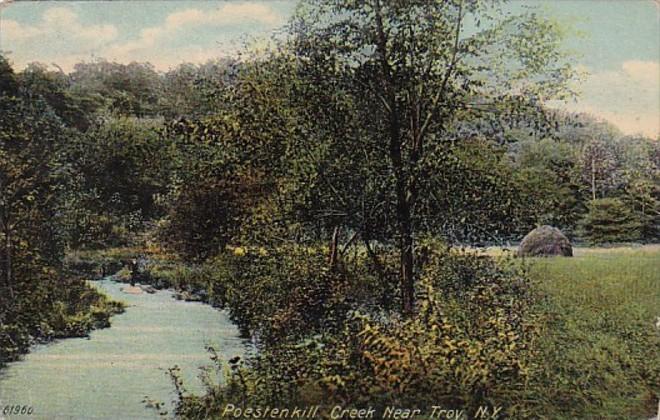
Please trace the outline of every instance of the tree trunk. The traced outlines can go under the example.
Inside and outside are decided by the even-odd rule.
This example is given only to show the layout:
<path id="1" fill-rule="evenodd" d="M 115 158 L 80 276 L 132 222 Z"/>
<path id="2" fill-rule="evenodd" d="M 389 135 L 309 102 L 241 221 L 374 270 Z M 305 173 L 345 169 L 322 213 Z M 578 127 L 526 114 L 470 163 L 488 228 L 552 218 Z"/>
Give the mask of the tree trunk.
<path id="1" fill-rule="evenodd" d="M 369 240 L 365 237 L 363 237 L 363 241 L 368 254 L 372 261 L 372 263 L 379 277 L 379 279 L 383 282 L 388 280 L 385 270 L 377 255 L 371 247 Z"/>
<path id="2" fill-rule="evenodd" d="M 414 273 L 413 242 L 411 209 L 415 198 L 413 192 L 409 190 L 411 177 L 405 170 L 402 155 L 402 146 L 403 142 L 399 106 L 394 89 L 395 83 L 388 60 L 387 41 L 382 16 L 380 0 L 375 0 L 374 5 L 377 40 L 376 48 L 380 56 L 380 61 L 382 72 L 382 88 L 384 95 L 384 100 L 387 104 L 387 115 L 389 135 L 389 155 L 395 178 L 397 203 L 397 220 L 399 239 L 400 263 L 400 283 L 402 295 L 402 313 L 406 316 L 410 316 L 414 310 Z"/>
<path id="3" fill-rule="evenodd" d="M 9 294 L 12 299 L 14 298 L 13 285 L 12 254 L 12 247 L 11 232 L 8 226 L 5 226 L 5 283 L 8 290 Z"/>
<path id="4" fill-rule="evenodd" d="M 591 176 L 592 190 L 592 200 L 596 200 L 596 175 L 595 158 L 592 157 L 591 164 L 591 172 L 592 178 Z"/>
<path id="5" fill-rule="evenodd" d="M 401 270 L 400 277 L 401 281 L 403 310 L 404 315 L 409 316 L 413 314 L 415 301 L 414 292 L 414 270 L 413 239 L 408 220 L 407 226 L 403 230 L 400 243 L 401 255 Z"/>
<path id="6" fill-rule="evenodd" d="M 336 270 L 338 257 L 338 245 L 339 227 L 335 227 L 334 230 L 330 247 L 329 264 L 330 268 L 332 271 Z"/>
<path id="7" fill-rule="evenodd" d="M 393 118 L 390 129 L 390 155 L 394 170 L 396 181 L 397 211 L 398 232 L 399 236 L 400 266 L 400 282 L 402 297 L 402 311 L 404 315 L 408 316 L 412 314 L 414 310 L 414 269 L 413 246 L 413 234 L 411 212 L 411 200 L 409 200 L 407 184 L 408 178 L 405 174 L 401 154 L 401 146 L 400 130 L 397 119 Z"/>

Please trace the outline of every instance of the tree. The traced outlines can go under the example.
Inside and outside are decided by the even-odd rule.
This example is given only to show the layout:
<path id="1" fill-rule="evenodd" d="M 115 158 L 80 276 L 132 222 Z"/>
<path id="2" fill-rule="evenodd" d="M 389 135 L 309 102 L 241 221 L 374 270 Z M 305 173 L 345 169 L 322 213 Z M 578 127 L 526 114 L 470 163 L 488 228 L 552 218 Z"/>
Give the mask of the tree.
<path id="1" fill-rule="evenodd" d="M 519 186 L 529 198 L 527 205 L 534 217 L 533 225 L 543 225 L 547 224 L 561 228 L 564 233 L 569 233 L 574 229 L 580 216 L 584 211 L 579 180 L 578 165 L 578 151 L 575 146 L 563 140 L 557 140 L 549 138 L 541 139 L 522 139 L 512 146 L 513 171 L 519 182 Z"/>
<path id="2" fill-rule="evenodd" d="M 0 94 L 4 96 L 15 96 L 18 91 L 18 83 L 16 79 L 16 76 L 10 64 L 4 56 L 0 55 Z"/>
<path id="3" fill-rule="evenodd" d="M 625 203 L 618 199 L 614 198 L 595 199 L 589 203 L 589 211 L 581 222 L 582 236 L 590 242 L 594 244 L 635 241 L 640 239 L 641 231 L 641 223 L 639 219 Z"/>
<path id="4" fill-rule="evenodd" d="M 26 97 L 29 100 L 40 98 L 46 102 L 49 106 L 66 125 L 80 130 L 86 130 L 91 123 L 90 117 L 85 108 L 84 102 L 81 98 L 71 94 L 69 90 L 70 79 L 61 69 L 57 72 L 53 71 L 49 71 L 46 65 L 39 63 L 30 63 L 19 75 L 19 82 Z"/>
<path id="5" fill-rule="evenodd" d="M 593 139 L 583 147 L 581 155 L 582 178 L 590 186 L 591 198 L 593 200 L 604 197 L 609 190 L 616 189 L 620 181 L 619 164 L 617 157 L 617 152 L 611 144 L 599 139 Z"/>
<path id="6" fill-rule="evenodd" d="M 642 239 L 656 241 L 660 236 L 660 159 L 660 144 L 652 139 L 640 137 L 624 137 L 619 140 L 623 149 L 622 164 L 622 169 L 625 186 L 622 199 L 629 204 L 642 223 Z"/>
<path id="7" fill-rule="evenodd" d="M 64 128 L 59 119 L 45 102 L 38 98 L 27 101 L 20 96 L 8 96 L 4 92 L 0 94 L 0 111 L 3 117 L 0 121 L 0 236 L 2 240 L 2 263 L 3 282 L 9 294 L 13 294 L 13 288 L 16 277 L 16 267 L 20 265 L 38 265 L 40 261 L 53 263 L 59 258 L 58 234 L 53 230 L 57 227 L 54 222 L 57 191 L 56 181 L 58 176 L 59 163 L 55 152 L 61 143 Z M 30 253 L 21 260 L 15 257 L 20 250 Z"/>
<path id="8" fill-rule="evenodd" d="M 167 192 L 171 170 L 171 145 L 160 138 L 159 131 L 162 127 L 162 121 L 129 117 L 111 117 L 93 125 L 84 134 L 70 135 L 66 149 L 62 154 L 70 168 L 63 193 L 63 207 L 60 212 L 66 227 L 69 247 L 116 245 L 124 244 L 141 228 L 144 221 L 163 215 L 163 209 L 156 199 Z"/>
<path id="9" fill-rule="evenodd" d="M 366 143 L 375 142 L 376 159 L 387 164 L 388 172 L 380 183 L 370 179 L 369 185 L 377 185 L 384 197 L 392 196 L 394 235 L 400 255 L 400 280 L 404 313 L 409 314 L 414 310 L 416 214 L 421 197 L 426 197 L 429 184 L 425 182 L 434 164 L 448 159 L 446 143 L 469 135 L 460 131 L 460 121 L 493 112 L 502 119 L 517 120 L 548 98 L 561 96 L 565 80 L 573 74 L 557 49 L 561 37 L 557 26 L 531 13 L 518 18 L 508 18 L 497 21 L 490 20 L 488 2 L 469 0 L 425 1 L 362 1 L 335 0 L 325 2 L 305 1 L 291 26 L 295 54 L 305 73 L 342 80 L 359 119 L 362 130 L 342 134 L 354 150 Z M 483 30 L 467 30 L 468 22 Z"/>
<path id="10" fill-rule="evenodd" d="M 158 98 L 161 86 L 160 76 L 151 64 L 133 62 L 127 65 L 100 60 L 89 63 L 79 63 L 74 66 L 74 71 L 69 75 L 71 93 L 80 99 L 87 110 L 103 110 L 123 116 L 135 116 L 139 117 L 154 116 L 158 113 Z"/>
<path id="11" fill-rule="evenodd" d="M 165 118 L 170 119 L 185 117 L 199 117 L 211 114 L 222 105 L 217 102 L 223 97 L 219 92 L 230 79 L 228 68 L 234 64 L 230 59 L 210 61 L 200 65 L 185 63 L 173 68 L 162 76 L 162 90 L 159 95 L 159 105 L 160 111 Z"/>

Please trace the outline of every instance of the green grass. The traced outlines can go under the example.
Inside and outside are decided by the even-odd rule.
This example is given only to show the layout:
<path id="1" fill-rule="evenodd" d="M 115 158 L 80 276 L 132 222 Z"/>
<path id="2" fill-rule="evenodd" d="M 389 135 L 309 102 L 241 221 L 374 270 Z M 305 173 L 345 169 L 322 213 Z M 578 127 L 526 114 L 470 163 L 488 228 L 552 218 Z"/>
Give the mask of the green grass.
<path id="1" fill-rule="evenodd" d="M 574 258 L 543 258 L 533 260 L 530 270 L 531 277 L 546 295 L 545 310 L 549 317 L 540 344 L 543 366 L 536 380 L 539 403 L 548 418 L 588 418 L 637 419 L 648 418 L 655 413 L 660 392 L 660 330 L 654 325 L 660 314 L 660 246 L 646 246 L 642 247 L 577 249 Z"/>

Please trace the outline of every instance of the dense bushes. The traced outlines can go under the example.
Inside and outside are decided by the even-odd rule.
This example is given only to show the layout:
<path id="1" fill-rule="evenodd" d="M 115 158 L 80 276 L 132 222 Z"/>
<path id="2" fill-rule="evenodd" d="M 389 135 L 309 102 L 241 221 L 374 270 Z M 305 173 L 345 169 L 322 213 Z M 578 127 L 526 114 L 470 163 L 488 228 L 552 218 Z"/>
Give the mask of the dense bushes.
<path id="1" fill-rule="evenodd" d="M 232 318 L 244 332 L 256 335 L 265 344 L 287 341 L 294 342 L 302 338 L 319 332 L 336 330 L 350 308 L 358 304 L 367 305 L 371 300 L 367 294 L 370 286 L 376 288 L 373 279 L 365 278 L 361 282 L 345 269 L 332 270 L 327 261 L 327 252 L 321 249 L 302 246 L 284 246 L 278 249 L 253 248 L 235 247 L 232 252 L 215 258 L 211 264 L 214 272 L 215 294 L 220 297 L 222 305 L 229 309 Z"/>
<path id="2" fill-rule="evenodd" d="M 208 377 L 206 395 L 189 395 L 176 370 L 172 371 L 179 395 L 177 414 L 183 418 L 219 418 L 229 404 L 238 407 L 300 407 L 321 405 L 320 415 L 327 415 L 334 405 L 352 408 L 373 407 L 381 414 L 386 406 L 427 408 L 434 404 L 471 413 L 479 406 L 499 406 L 508 418 L 537 418 L 540 412 L 551 418 L 588 418 L 645 416 L 654 410 L 658 393 L 658 368 L 647 361 L 656 359 L 659 336 L 652 324 L 657 296 L 654 280 L 654 253 L 637 258 L 623 257 L 547 260 L 534 263 L 531 275 L 521 260 L 506 258 L 495 261 L 488 257 L 430 246 L 420 252 L 427 259 L 420 277 L 418 313 L 408 319 L 378 308 L 379 292 L 386 287 L 377 277 L 366 276 L 358 268 L 365 262 L 358 252 L 335 273 L 327 269 L 323 250 L 303 247 L 284 248 L 270 252 L 257 248 L 237 248 L 208 265 L 216 289 L 234 318 L 247 330 L 260 338 L 259 352 L 246 359 L 222 360 L 210 349 L 218 372 Z M 631 265 L 644 264 L 642 277 Z M 356 310 L 355 302 L 373 302 Z"/>
<path id="3" fill-rule="evenodd" d="M 381 409 L 387 405 L 426 407 L 439 403 L 449 407 L 469 410 L 483 404 L 505 405 L 510 415 L 525 410 L 517 402 L 528 377 L 533 371 L 534 339 L 538 331 L 537 318 L 533 311 L 534 296 L 518 270 L 475 255 L 454 253 L 444 249 L 430 252 L 418 292 L 420 301 L 418 313 L 408 319 L 376 310 L 377 306 L 358 306 L 358 302 L 379 302 L 379 290 L 387 286 L 359 271 L 360 259 L 343 264 L 337 271 L 328 270 L 324 252 L 303 247 L 295 247 L 270 254 L 265 251 L 238 249 L 215 264 L 226 269 L 218 279 L 229 311 L 243 328 L 260 336 L 260 352 L 247 362 L 230 364 L 228 384 L 210 385 L 206 397 L 185 396 L 179 403 L 178 414 L 188 418 L 207 418 L 219 415 L 227 403 L 238 405 L 322 405 L 326 410 L 336 404 L 348 404 L 352 407 L 372 406 Z"/>
<path id="4" fill-rule="evenodd" d="M 70 272 L 65 271 L 62 260 L 68 242 L 73 236 L 66 231 L 70 226 L 65 220 L 69 210 L 71 163 L 67 159 L 66 146 L 78 137 L 69 96 L 62 93 L 60 85 L 37 66 L 32 66 L 20 75 L 15 74 L 4 58 L 0 55 L 0 115 L 0 234 L 0 361 L 1 365 L 28 351 L 30 344 L 59 337 L 84 336 L 93 328 L 109 326 L 108 317 L 122 308 L 110 302 Z"/>
<path id="5" fill-rule="evenodd" d="M 217 253 L 236 232 L 240 223 L 240 211 L 235 204 L 237 193 L 232 191 L 226 183 L 214 183 L 206 182 L 198 184 L 196 188 L 182 191 L 175 198 L 168 217 L 159 227 L 159 236 L 162 243 L 188 260 L 203 260 Z"/>

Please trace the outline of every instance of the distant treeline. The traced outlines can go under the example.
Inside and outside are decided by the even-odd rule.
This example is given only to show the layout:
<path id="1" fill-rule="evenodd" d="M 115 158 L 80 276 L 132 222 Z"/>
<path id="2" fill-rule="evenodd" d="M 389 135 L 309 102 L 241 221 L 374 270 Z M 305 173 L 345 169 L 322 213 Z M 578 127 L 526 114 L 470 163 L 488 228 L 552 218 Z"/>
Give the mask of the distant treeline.
<path id="1" fill-rule="evenodd" d="M 13 90 L 32 105 L 44 108 L 39 114 L 60 130 L 58 143 L 48 145 L 60 149 L 59 158 L 72 172 L 67 193 L 79 192 L 77 198 L 67 200 L 76 216 L 67 217 L 67 245 L 75 248 L 123 243 L 146 222 L 166 221 L 170 229 L 181 229 L 179 248 L 196 248 L 185 237 L 198 237 L 202 248 L 217 246 L 208 233 L 237 226 L 217 216 L 208 225 L 175 227 L 185 219 L 204 219 L 204 202 L 219 200 L 228 205 L 228 194 L 247 196 L 245 190 L 255 189 L 254 181 L 231 180 L 223 164 L 208 168 L 219 157 L 216 148 L 226 148 L 230 141 L 240 142 L 245 130 L 264 133 L 258 141 L 269 141 L 265 136 L 286 135 L 272 130 L 292 130 L 283 112 L 295 112 L 291 93 L 257 85 L 269 69 L 255 70 L 251 64 L 227 59 L 200 64 L 183 64 L 163 74 L 148 63 L 119 64 L 102 60 L 77 64 L 69 74 L 35 62 L 16 75 L 3 58 L 3 90 L 6 96 Z M 452 241 L 467 243 L 494 243 L 504 240 L 517 240 L 535 225 L 552 224 L 573 237 L 593 242 L 650 241 L 658 239 L 660 145 L 656 139 L 621 134 L 614 126 L 592 117 L 546 110 L 544 118 L 553 120 L 542 130 L 538 130 L 538 116 L 530 111 L 527 122 L 523 113 L 507 124 L 481 116 L 462 121 L 438 157 L 443 163 L 425 168 L 443 186 L 417 209 L 417 224 Z M 259 190 L 276 182 L 274 170 L 296 162 L 286 162 L 286 147 L 294 147 L 297 133 L 290 132 L 287 146 L 281 141 L 258 159 L 262 166 L 247 177 L 259 177 Z M 331 182 L 359 182 L 360 168 L 343 167 L 341 177 Z M 349 121 L 336 120 L 335 127 L 317 127 L 318 131 L 332 129 L 338 135 L 352 128 Z M 602 232 L 596 225 L 603 217 L 619 220 L 619 225 Z M 332 215 L 351 214 L 368 222 L 356 209 L 338 208 L 334 202 Z M 178 218 L 175 200 L 182 200 L 181 194 L 192 195 L 180 210 L 194 213 Z M 181 182 L 185 177 L 201 183 L 188 192 Z M 294 83 L 272 73 L 270 82 Z M 326 227 L 318 217 L 313 230 L 321 233 Z M 322 176 L 327 181 L 339 174 L 329 173 Z M 338 106 L 330 101 L 315 106 Z M 309 194 L 327 194 L 319 188 Z M 256 146 L 245 144 L 247 154 Z M 233 192 L 221 185 L 231 183 Z M 266 93 L 274 97 L 257 99 Z M 200 147 L 189 146 L 199 140 Z"/>

